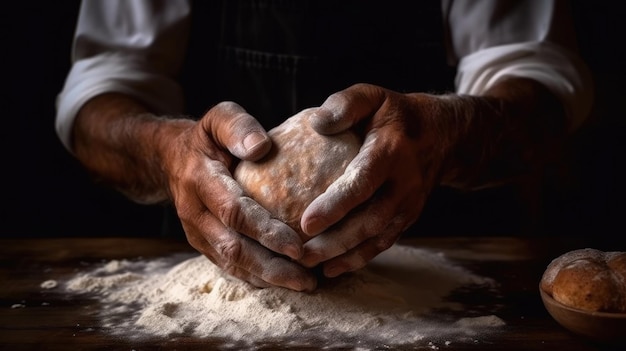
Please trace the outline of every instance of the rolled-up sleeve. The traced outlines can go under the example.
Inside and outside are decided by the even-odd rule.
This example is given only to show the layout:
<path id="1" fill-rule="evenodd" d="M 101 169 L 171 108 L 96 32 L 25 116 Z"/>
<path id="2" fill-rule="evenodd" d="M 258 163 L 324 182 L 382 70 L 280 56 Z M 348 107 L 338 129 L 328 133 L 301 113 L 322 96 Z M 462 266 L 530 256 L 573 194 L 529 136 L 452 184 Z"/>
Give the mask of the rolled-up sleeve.
<path id="1" fill-rule="evenodd" d="M 573 23 L 567 2 L 556 0 L 528 0 L 522 1 L 500 0 L 452 0 L 443 2 L 448 26 L 452 60 L 459 65 L 455 82 L 457 93 L 464 94 L 480 95 L 499 82 L 509 77 L 526 77 L 541 82 L 560 99 L 567 113 L 570 131 L 577 129 L 588 116 L 592 108 L 594 90 L 591 75 L 587 66 L 577 52 Z"/>
<path id="2" fill-rule="evenodd" d="M 71 152 L 71 130 L 76 115 L 83 104 L 96 95 L 108 92 L 118 92 L 133 96 L 151 109 L 155 113 L 168 114 L 181 112 L 183 103 L 182 91 L 175 78 L 182 63 L 187 37 L 190 8 L 187 0 L 84 0 L 81 6 L 73 44 L 72 65 L 61 92 L 57 96 L 56 105 L 57 111 L 55 125 L 57 134 L 66 148 Z"/>

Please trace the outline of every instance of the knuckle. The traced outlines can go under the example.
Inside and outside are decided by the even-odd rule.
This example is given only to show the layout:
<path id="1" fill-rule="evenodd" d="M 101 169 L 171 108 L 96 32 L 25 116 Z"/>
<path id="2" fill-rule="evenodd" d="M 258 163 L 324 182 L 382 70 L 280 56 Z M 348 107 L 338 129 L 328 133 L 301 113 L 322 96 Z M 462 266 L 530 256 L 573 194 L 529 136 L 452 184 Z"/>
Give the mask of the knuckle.
<path id="1" fill-rule="evenodd" d="M 356 169 L 353 177 L 350 177 L 344 180 L 343 184 L 341 184 L 341 188 L 345 190 L 347 198 L 358 200 L 363 200 L 368 198 L 375 192 L 377 187 L 373 179 L 370 175 L 370 171 L 367 166 L 363 166 Z"/>
<path id="2" fill-rule="evenodd" d="M 221 242 L 216 245 L 215 249 L 222 259 L 223 265 L 223 269 L 228 272 L 232 274 L 235 272 L 237 265 L 234 263 L 240 262 L 242 258 L 243 253 L 242 246 L 242 242 L 235 240 L 229 240 Z"/>
<path id="3" fill-rule="evenodd" d="M 359 82 L 354 84 L 350 87 L 352 89 L 361 90 L 370 88 L 371 86 L 370 84 L 366 83 Z"/>
<path id="4" fill-rule="evenodd" d="M 353 240 L 347 240 L 345 241 L 343 240 L 336 242 L 335 254 L 342 254 L 349 251 L 351 249 L 357 244 L 359 243 L 357 242 L 359 241 L 351 239 Z"/>
<path id="5" fill-rule="evenodd" d="M 344 268 L 345 272 L 355 271 L 362 268 L 366 266 L 368 262 L 366 258 L 359 254 L 354 254 L 347 257 L 342 260 L 341 264 Z"/>
<path id="6" fill-rule="evenodd" d="M 219 110 L 222 114 L 225 113 L 230 117 L 224 120 L 226 126 L 235 130 L 235 128 L 245 126 L 249 119 L 249 116 L 241 106 L 234 102 L 230 101 L 224 101 L 217 104 L 215 108 Z"/>
<path id="7" fill-rule="evenodd" d="M 282 228 L 278 227 L 278 225 L 274 225 L 273 227 L 267 227 L 255 228 L 257 232 L 253 234 L 259 242 L 263 245 L 267 247 L 271 247 L 279 251 L 283 244 L 284 244 L 292 240 L 286 235 L 283 235 Z"/>
<path id="8" fill-rule="evenodd" d="M 381 235 L 374 240 L 373 243 L 374 248 L 379 252 L 382 252 L 388 249 L 394 244 L 396 240 L 396 236 L 394 235 Z"/>
<path id="9" fill-rule="evenodd" d="M 355 189 L 360 193 L 354 194 L 360 197 L 365 196 L 369 196 L 375 193 L 377 189 L 377 185 L 371 177 L 365 175 L 359 178 L 361 179 L 357 182 L 355 182 Z M 365 174 L 369 173 L 368 171 L 364 171 Z"/>
<path id="10" fill-rule="evenodd" d="M 350 270 L 352 271 L 360 269 L 366 266 L 368 262 L 368 260 L 364 257 L 360 255 L 355 255 L 355 257 L 352 261 L 350 265 Z"/>
<path id="11" fill-rule="evenodd" d="M 342 187 L 343 188 L 350 192 L 350 196 L 365 196 L 369 197 L 377 188 L 378 177 L 376 175 L 383 171 L 374 166 L 377 155 L 367 151 L 368 156 L 362 156 L 354 159 L 353 163 L 349 164 L 344 172 L 344 176 L 341 177 Z"/>
<path id="12" fill-rule="evenodd" d="M 329 186 L 326 192 L 323 196 L 330 201 L 338 202 L 351 200 L 358 201 L 365 198 L 372 186 L 371 182 L 363 177 L 364 170 L 360 167 L 354 168 L 349 167 L 336 181 Z"/>
<path id="13" fill-rule="evenodd" d="M 235 198 L 230 198 L 226 199 L 220 204 L 218 216 L 222 222 L 228 227 L 232 228 L 236 231 L 240 231 L 244 228 L 245 218 L 242 203 L 239 196 Z"/>
<path id="14" fill-rule="evenodd" d="M 176 201 L 175 203 L 176 213 L 182 224 L 190 223 L 193 222 L 193 221 L 196 216 L 194 215 L 194 211 L 191 205 L 184 201 Z"/>
<path id="15" fill-rule="evenodd" d="M 349 98 L 350 94 L 350 89 L 352 88 L 348 88 L 348 89 L 336 92 L 332 94 L 328 97 L 323 105 L 327 107 L 336 106 L 343 106 Z"/>
<path id="16" fill-rule="evenodd" d="M 387 229 L 383 231 L 373 238 L 372 245 L 376 251 L 379 253 L 384 251 L 391 247 L 396 242 L 399 235 L 400 235 L 402 226 L 397 225 L 400 223 L 393 223 Z"/>
<path id="17" fill-rule="evenodd" d="M 226 111 L 233 111 L 238 109 L 239 107 L 240 106 L 236 103 L 232 101 L 222 101 L 215 105 L 213 109 L 221 110 Z"/>
<path id="18" fill-rule="evenodd" d="M 287 279 L 289 275 L 286 271 L 285 267 L 284 262 L 277 257 L 273 257 L 272 259 L 265 263 L 264 269 L 260 273 L 259 278 L 266 282 L 277 282 L 277 279 L 282 278 Z"/>

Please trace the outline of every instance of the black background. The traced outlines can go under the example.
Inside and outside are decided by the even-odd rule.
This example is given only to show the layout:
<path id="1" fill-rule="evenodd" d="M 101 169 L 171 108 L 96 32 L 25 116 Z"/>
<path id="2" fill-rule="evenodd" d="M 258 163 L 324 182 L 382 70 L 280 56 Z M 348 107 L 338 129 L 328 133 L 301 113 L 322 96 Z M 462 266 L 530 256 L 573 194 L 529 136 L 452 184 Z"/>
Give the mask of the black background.
<path id="1" fill-rule="evenodd" d="M 93 183 L 84 170 L 61 145 L 54 131 L 55 99 L 62 86 L 70 64 L 71 42 L 79 4 L 77 0 L 19 2 L 1 9 L 2 80 L 1 110 L 2 132 L 2 182 L 5 189 L 0 230 L 1 237 L 143 236 L 151 236 L 160 232 L 163 210 L 162 206 L 145 206 L 132 203 L 116 192 Z M 595 113 L 589 124 L 577 134 L 563 156 L 562 162 L 551 169 L 543 189 L 541 218 L 530 230 L 531 235 L 575 235 L 611 237 L 611 246 L 626 235 L 622 227 L 624 187 L 622 180 L 626 174 L 622 165 L 626 149 L 625 66 L 624 41 L 621 29 L 625 14 L 617 2 L 578 0 L 574 4 L 580 44 L 583 56 L 593 71 L 597 89 Z M 460 200 L 453 203 L 436 203 L 426 210 L 429 215 L 420 225 L 424 234 L 508 234 L 520 232 L 520 221 L 508 221 L 506 212 L 516 211 L 515 201 L 510 199 L 511 192 L 502 191 L 503 196 L 492 192 L 475 195 L 472 201 L 480 198 L 487 205 L 477 205 L 469 200 Z M 463 213 L 457 221 L 445 220 L 446 211 Z M 499 208 L 500 214 L 484 213 L 489 208 Z M 500 207 L 497 203 L 499 197 L 508 197 Z"/>

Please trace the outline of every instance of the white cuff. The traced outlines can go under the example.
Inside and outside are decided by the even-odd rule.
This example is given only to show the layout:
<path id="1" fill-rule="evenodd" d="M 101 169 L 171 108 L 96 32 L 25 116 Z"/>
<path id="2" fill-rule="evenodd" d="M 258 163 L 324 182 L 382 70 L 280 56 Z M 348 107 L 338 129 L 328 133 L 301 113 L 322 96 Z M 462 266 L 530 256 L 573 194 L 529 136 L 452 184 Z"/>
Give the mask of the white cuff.
<path id="1" fill-rule="evenodd" d="M 456 78 L 456 89 L 459 94 L 481 95 L 497 83 L 507 77 L 525 77 L 534 79 L 542 83 L 558 97 L 564 105 L 570 131 L 577 129 L 590 113 L 593 102 L 593 84 L 591 75 L 585 63 L 565 49 L 549 42 L 529 42 L 492 47 L 478 51 L 465 57 L 460 61 Z"/>
<path id="2" fill-rule="evenodd" d="M 182 91 L 177 83 L 168 77 L 152 72 L 146 71 L 146 65 L 137 62 L 133 58 L 112 54 L 103 54 L 75 62 L 65 82 L 63 89 L 57 97 L 56 102 L 57 112 L 55 126 L 57 134 L 68 151 L 73 152 L 71 145 L 71 132 L 75 117 L 82 105 L 95 96 L 107 92 L 117 92 L 126 94 L 136 98 L 157 114 L 173 114 L 182 112 L 183 102 Z"/>

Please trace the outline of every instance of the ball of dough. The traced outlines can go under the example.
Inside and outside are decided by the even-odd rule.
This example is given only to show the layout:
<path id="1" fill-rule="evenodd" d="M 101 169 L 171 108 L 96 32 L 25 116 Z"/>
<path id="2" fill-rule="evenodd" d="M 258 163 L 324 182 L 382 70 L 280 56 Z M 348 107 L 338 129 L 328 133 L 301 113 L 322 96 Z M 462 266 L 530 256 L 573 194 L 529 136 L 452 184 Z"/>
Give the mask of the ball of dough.
<path id="1" fill-rule="evenodd" d="M 618 312 L 626 312 L 626 281 L 623 269 L 626 265 L 626 253 L 608 252 L 587 248 L 568 252 L 558 257 L 549 264 L 541 279 L 541 288 L 559 302 L 565 305 L 587 311 Z"/>
<path id="2" fill-rule="evenodd" d="M 355 133 L 348 131 L 328 136 L 319 134 L 313 130 L 308 121 L 309 117 L 316 109 L 306 109 L 288 119 L 268 132 L 273 144 L 269 154 L 259 161 L 243 161 L 238 164 L 233 175 L 250 197 L 272 213 L 277 218 L 286 223 L 298 233 L 305 242 L 308 238 L 301 229 L 300 220 L 305 209 L 317 196 L 323 193 L 332 182 L 342 175 L 346 167 L 358 152 L 362 142 Z"/>

